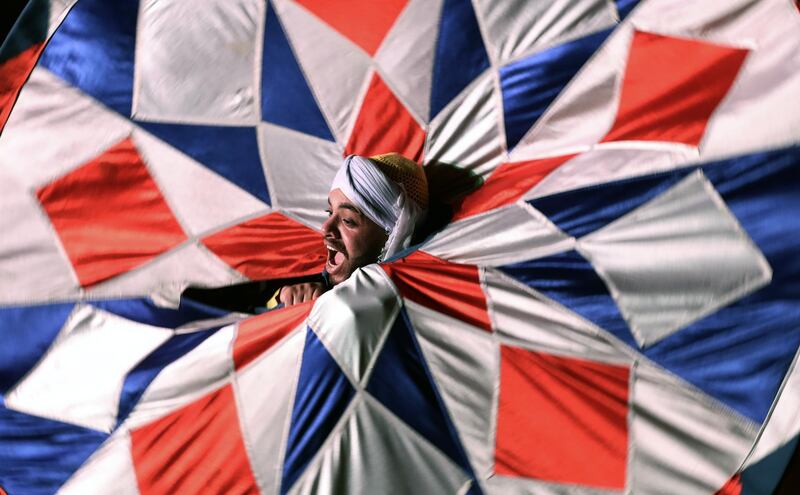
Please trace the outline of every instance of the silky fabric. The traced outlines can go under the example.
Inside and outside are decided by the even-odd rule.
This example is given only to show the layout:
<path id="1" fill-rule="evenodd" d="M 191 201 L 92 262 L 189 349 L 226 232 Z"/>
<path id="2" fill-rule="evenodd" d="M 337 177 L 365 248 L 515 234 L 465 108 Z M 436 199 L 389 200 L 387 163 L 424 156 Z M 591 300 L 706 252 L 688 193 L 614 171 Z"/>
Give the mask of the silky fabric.
<path id="1" fill-rule="evenodd" d="M 478 269 L 472 265 L 449 263 L 428 254 L 418 251 L 402 259 L 381 265 L 404 297 L 482 329 L 491 332 L 491 324 L 486 303 L 480 284 Z"/>
<path id="2" fill-rule="evenodd" d="M 389 235 L 381 254 L 381 259 L 385 259 L 408 246 L 416 224 L 424 213 L 414 202 L 409 200 L 403 186 L 388 179 L 373 162 L 366 158 L 355 155 L 349 155 L 335 176 L 330 190 L 339 189 L 360 209 L 364 215 L 381 227 Z"/>
<path id="3" fill-rule="evenodd" d="M 326 252 L 319 233 L 279 213 L 273 212 L 261 217 L 257 217 L 206 237 L 203 244 L 227 263 L 249 278 L 255 280 L 271 280 L 317 274 L 323 270 L 326 257 Z"/>
<path id="4" fill-rule="evenodd" d="M 53 225 L 65 252 L 73 266 L 81 286 L 88 287 L 138 267 L 187 240 L 187 236 L 161 193 L 158 185 L 149 172 L 132 139 L 128 138 L 121 141 L 77 169 L 38 189 L 36 196 Z"/>
<path id="5" fill-rule="evenodd" d="M 606 29 L 536 53 L 499 68 L 504 114 L 504 126 L 508 148 L 513 149 L 561 92 L 577 71 L 606 39 L 612 30 Z"/>
<path id="6" fill-rule="evenodd" d="M 355 390 L 314 332 L 310 327 L 306 331 L 306 341 L 298 381 L 297 389 L 286 446 L 282 476 L 281 494 L 285 494 L 299 477 L 335 426 L 355 394 Z"/>
<path id="7" fill-rule="evenodd" d="M 800 339 L 800 332 L 784 330 L 796 327 L 800 312 L 787 295 L 800 293 L 797 275 L 800 263 L 786 233 L 797 210 L 797 173 L 794 168 L 800 159 L 800 146 L 783 149 L 736 157 L 703 165 L 703 172 L 742 227 L 775 270 L 771 284 L 731 305 L 695 322 L 644 350 L 645 355 L 754 421 L 761 422 L 768 416 L 770 400 L 778 390 Z M 575 251 L 504 266 L 501 270 L 583 316 L 634 348 L 638 346 L 604 282 L 597 276 L 592 264 Z M 688 168 L 563 193 L 529 202 L 532 206 L 552 220 L 557 227 L 574 237 L 582 237 L 609 224 L 667 190 L 696 168 Z M 784 198 L 783 208 L 775 208 L 767 198 Z M 557 209 L 564 214 L 553 214 Z"/>

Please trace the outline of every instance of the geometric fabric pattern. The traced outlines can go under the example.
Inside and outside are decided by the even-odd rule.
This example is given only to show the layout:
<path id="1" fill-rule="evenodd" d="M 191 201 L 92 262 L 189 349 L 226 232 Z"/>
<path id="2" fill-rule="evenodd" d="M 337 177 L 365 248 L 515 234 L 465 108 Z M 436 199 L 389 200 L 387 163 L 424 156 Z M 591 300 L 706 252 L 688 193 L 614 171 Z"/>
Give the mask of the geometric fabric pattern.
<path id="1" fill-rule="evenodd" d="M 391 150 L 398 152 L 418 162 L 422 160 L 422 155 L 425 138 L 425 132 L 413 118 L 376 72 L 371 79 L 349 141 L 345 148 L 344 155 L 357 154 L 365 156 L 371 156 L 385 153 Z"/>
<path id="2" fill-rule="evenodd" d="M 767 284 L 771 278 L 772 271 L 763 255 L 748 237 L 707 180 L 699 171 L 690 175 L 661 195 L 603 228 L 580 239 L 579 249 L 595 266 L 602 267 L 601 273 L 639 345 L 646 348 L 714 310 Z M 628 271 L 623 276 L 614 266 L 614 258 L 620 255 L 628 259 L 648 259 L 640 264 L 640 269 L 656 276 L 657 282 L 639 285 L 643 278 Z M 658 225 L 662 226 L 665 236 L 655 239 L 647 233 Z M 680 294 L 673 291 L 671 287 L 697 287 L 696 291 Z M 707 249 L 710 244 L 715 246 L 715 253 Z M 696 306 L 699 301 L 713 306 Z M 697 292 L 702 290 L 710 291 L 704 295 Z"/>
<path id="3" fill-rule="evenodd" d="M 577 361 L 572 358 L 550 356 L 510 346 L 501 346 L 500 385 L 497 426 L 496 457 L 496 473 L 508 476 L 519 476 L 609 488 L 623 488 L 625 484 L 628 438 L 627 430 L 629 369 L 625 367 Z M 575 432 L 571 430 L 577 425 L 569 418 L 574 414 L 578 414 L 585 419 L 585 426 Z M 558 440 L 564 436 L 572 440 L 569 445 Z M 591 458 L 590 466 L 584 464 Z M 529 411 L 537 411 L 535 417 Z"/>
<path id="4" fill-rule="evenodd" d="M 646 0 L 543 2 L 476 0 L 326 2 L 314 0 L 161 1 L 35 0 L 0 49 L 0 212 L 0 457 L 0 493 L 402 493 L 736 494 L 778 491 L 800 436 L 798 386 L 800 346 L 800 127 L 800 36 L 795 2 Z M 327 258 L 321 227 L 329 185 L 344 155 L 401 152 L 427 172 L 432 207 L 415 245 L 357 272 L 312 301 L 248 316 L 182 297 L 183 290 L 321 274 Z"/>
<path id="5" fill-rule="evenodd" d="M 131 450 L 139 487 L 142 494 L 162 494 L 179 492 L 198 493 L 207 490 L 215 492 L 230 491 L 249 494 L 258 493 L 255 480 L 249 467 L 245 450 L 239 431 L 232 389 L 228 386 L 158 420 L 131 432 Z M 162 477 L 161 466 L 166 462 L 173 466 L 173 477 Z M 166 432 L 178 428 L 185 436 L 170 435 L 169 443 L 160 441 Z M 205 473 L 202 477 L 185 475 L 189 472 Z M 225 435 L 226 443 L 217 442 L 221 435 Z M 154 446 L 160 455 L 152 456 Z"/>
<path id="6" fill-rule="evenodd" d="M 149 260 L 186 240 L 186 236 L 164 199 L 131 140 L 127 139 L 110 148 L 89 162 L 39 189 L 37 196 L 57 232 L 82 286 L 88 286 L 122 273 Z"/>
<path id="7" fill-rule="evenodd" d="M 299 3 L 318 16 L 371 55 L 374 55 L 386 34 L 390 29 L 397 17 L 407 4 L 409 0 L 394 0 L 390 2 L 384 2 L 379 5 L 371 1 L 365 0 L 350 2 L 345 6 L 338 6 L 334 7 L 322 1 L 306 0 L 300 0 Z"/>
<path id="8" fill-rule="evenodd" d="M 507 147 L 511 150 L 534 124 L 575 73 L 606 39 L 611 31 L 605 30 L 538 52 L 503 67 L 499 70 L 501 88 L 503 93 L 504 121 Z"/>
<path id="9" fill-rule="evenodd" d="M 264 49 L 262 67 L 262 92 L 261 96 L 262 120 L 277 124 L 325 139 L 332 139 L 331 133 L 297 62 L 282 26 L 272 6 L 270 4 L 264 28 Z"/>
<path id="10" fill-rule="evenodd" d="M 718 46 L 712 44 L 663 36 L 636 30 L 634 34 L 621 90 L 620 105 L 614 124 L 602 141 L 643 140 L 680 142 L 689 145 L 697 146 L 702 138 L 708 119 L 729 90 L 747 56 L 748 50 Z M 664 93 L 671 95 L 668 100 L 663 98 Z M 682 103 L 675 105 L 673 99 Z"/>

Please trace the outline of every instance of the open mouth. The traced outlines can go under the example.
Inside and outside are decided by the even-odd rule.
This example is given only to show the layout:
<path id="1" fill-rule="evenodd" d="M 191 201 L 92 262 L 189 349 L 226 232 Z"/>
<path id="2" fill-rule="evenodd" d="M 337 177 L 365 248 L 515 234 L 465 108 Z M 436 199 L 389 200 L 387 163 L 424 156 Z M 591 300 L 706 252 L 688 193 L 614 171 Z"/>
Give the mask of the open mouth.
<path id="1" fill-rule="evenodd" d="M 330 246 L 326 246 L 328 250 L 328 255 L 327 262 L 328 266 L 334 268 L 341 264 L 345 259 L 346 257 L 344 253 Z"/>

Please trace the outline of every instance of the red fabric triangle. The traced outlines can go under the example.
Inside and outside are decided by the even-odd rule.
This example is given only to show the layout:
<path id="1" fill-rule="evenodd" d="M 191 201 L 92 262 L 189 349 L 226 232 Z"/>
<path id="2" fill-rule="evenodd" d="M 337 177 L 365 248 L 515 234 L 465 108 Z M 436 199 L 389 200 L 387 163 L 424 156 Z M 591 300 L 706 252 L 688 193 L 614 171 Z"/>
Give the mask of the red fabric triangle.
<path id="1" fill-rule="evenodd" d="M 439 312 L 453 317 L 489 332 L 492 331 L 485 297 L 480 282 L 477 266 L 447 262 L 429 254 L 418 251 L 398 261 L 381 265 L 394 282 L 403 297 Z"/>
<path id="2" fill-rule="evenodd" d="M 276 309 L 260 315 L 246 319 L 239 324 L 237 336 L 234 342 L 233 355 L 236 370 L 240 369 L 271 348 L 305 320 L 313 307 L 314 300 L 292 306 Z"/>
<path id="3" fill-rule="evenodd" d="M 279 213 L 272 213 L 244 222 L 211 235 L 203 239 L 204 245 L 229 265 L 250 279 L 264 279 L 285 278 L 320 273 L 324 267 L 327 253 L 320 233 L 293 220 Z"/>
<path id="4" fill-rule="evenodd" d="M 338 0 L 334 2 L 327 0 L 296 0 L 305 7 L 340 33 L 362 48 L 371 56 L 375 54 L 386 35 L 409 0 Z"/>
<path id="5" fill-rule="evenodd" d="M 0 63 L 0 134 L 6 123 L 20 91 L 35 66 L 44 47 L 44 43 L 38 43 L 31 46 L 15 57 Z"/>
<path id="6" fill-rule="evenodd" d="M 635 30 L 629 54 L 622 85 L 619 107 L 614 124 L 602 142 L 636 140 L 677 142 L 697 146 L 701 141 L 709 119 L 730 89 L 746 58 L 748 50 L 696 40 L 679 38 Z"/>
<path id="7" fill-rule="evenodd" d="M 481 187 L 464 199 L 451 220 L 452 222 L 513 203 L 538 183 L 551 172 L 576 155 L 572 154 L 520 162 L 500 164 Z"/>
<path id="8" fill-rule="evenodd" d="M 205 396 L 170 414 L 131 432 L 131 453 L 139 489 L 142 495 L 153 495 L 185 493 L 231 493 L 256 495 L 260 493 L 250 466 L 243 440 L 232 387 L 228 385 Z"/>
<path id="9" fill-rule="evenodd" d="M 419 163 L 422 159 L 426 133 L 378 75 L 374 73 L 349 140 L 345 148 L 345 155 L 356 154 L 364 156 L 370 156 L 385 153 L 396 152 Z"/>

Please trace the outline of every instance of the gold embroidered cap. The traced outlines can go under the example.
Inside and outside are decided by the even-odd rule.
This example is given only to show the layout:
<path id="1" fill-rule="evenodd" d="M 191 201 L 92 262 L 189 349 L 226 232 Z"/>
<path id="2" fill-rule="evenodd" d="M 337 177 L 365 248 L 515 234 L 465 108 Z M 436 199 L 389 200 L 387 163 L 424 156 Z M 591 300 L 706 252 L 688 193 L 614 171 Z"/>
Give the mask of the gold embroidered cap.
<path id="1" fill-rule="evenodd" d="M 385 175 L 395 183 L 402 184 L 409 198 L 413 200 L 422 210 L 427 210 L 429 202 L 429 196 L 427 180 L 422 166 L 398 153 L 394 152 L 367 157 L 376 164 Z"/>

